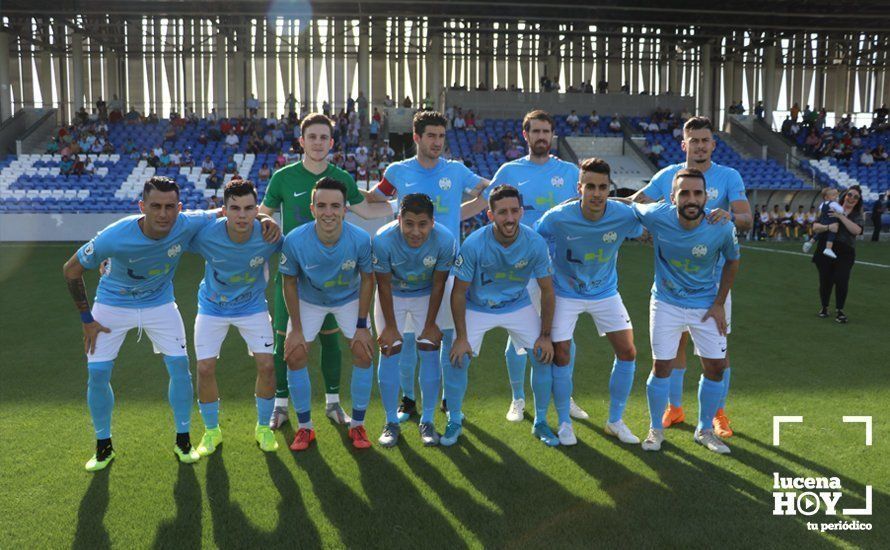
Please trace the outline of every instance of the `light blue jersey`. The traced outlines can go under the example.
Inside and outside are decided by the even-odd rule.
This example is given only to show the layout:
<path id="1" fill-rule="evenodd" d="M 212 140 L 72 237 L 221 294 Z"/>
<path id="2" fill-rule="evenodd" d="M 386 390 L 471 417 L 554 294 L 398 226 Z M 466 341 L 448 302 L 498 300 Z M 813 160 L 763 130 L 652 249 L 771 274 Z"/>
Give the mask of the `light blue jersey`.
<path id="1" fill-rule="evenodd" d="M 174 302 L 173 278 L 180 259 L 197 233 L 217 219 L 217 211 L 180 212 L 167 236 L 157 240 L 151 239 L 144 234 L 139 224 L 144 215 L 128 216 L 108 226 L 78 250 L 77 257 L 82 266 L 88 269 L 97 269 L 103 260 L 109 259 L 110 263 L 99 282 L 95 301 L 110 306 L 134 308 L 147 308 Z"/>
<path id="2" fill-rule="evenodd" d="M 575 165 L 552 156 L 545 164 L 537 164 L 525 157 L 503 164 L 495 174 L 486 192 L 486 198 L 496 186 L 504 184 L 510 185 L 518 189 L 522 197 L 522 203 L 525 212 L 521 221 L 528 227 L 534 227 L 535 222 L 543 216 L 546 211 L 561 203 L 578 196 L 577 186 L 579 179 L 579 167 Z"/>
<path id="3" fill-rule="evenodd" d="M 644 227 L 651 233 L 655 249 L 655 278 L 652 290 L 653 296 L 660 301 L 684 308 L 707 309 L 712 305 L 717 293 L 722 270 L 721 255 L 729 260 L 736 260 L 741 257 L 733 223 L 710 224 L 704 219 L 696 229 L 687 230 L 680 225 L 676 206 L 666 203 L 635 205 L 631 206 Z"/>
<path id="4" fill-rule="evenodd" d="M 430 197 L 435 207 L 435 219 L 451 232 L 457 239 L 461 234 L 461 221 L 460 210 L 464 194 L 473 190 L 479 183 L 482 178 L 471 171 L 462 162 L 439 158 L 433 169 L 427 169 L 420 165 L 416 157 L 390 164 L 386 169 L 378 190 L 387 196 L 397 195 L 401 197 L 414 193 L 423 193 Z"/>
<path id="5" fill-rule="evenodd" d="M 372 253 L 370 236 L 363 229 L 344 221 L 341 236 L 333 246 L 325 246 L 319 239 L 316 232 L 316 221 L 305 224 L 291 231 L 284 240 L 279 269 L 282 274 L 298 277 L 298 290 L 300 299 L 317 306 L 336 307 L 358 299 L 361 281 L 361 273 L 372 273 Z"/>
<path id="6" fill-rule="evenodd" d="M 282 239 L 275 243 L 269 243 L 263 240 L 261 223 L 255 220 L 250 238 L 245 243 L 234 243 L 228 235 L 226 218 L 221 218 L 198 233 L 191 243 L 190 251 L 201 255 L 205 260 L 205 274 L 198 290 L 198 312 L 205 315 L 222 316 L 242 316 L 268 310 L 265 293 L 269 275 L 269 261 L 272 255 L 281 250 Z"/>
<path id="7" fill-rule="evenodd" d="M 595 300 L 611 297 L 618 292 L 617 258 L 619 249 L 626 238 L 636 238 L 642 234 L 642 226 L 630 206 L 614 201 L 607 201 L 604 214 L 599 220 L 592 222 L 583 217 L 579 200 L 573 200 L 555 207 L 544 214 L 534 227 L 552 246 L 554 270 L 554 285 L 556 294 L 565 298 Z"/>
<path id="8" fill-rule="evenodd" d="M 374 272 L 392 274 L 392 291 L 394 295 L 404 297 L 428 296 L 431 292 L 434 271 L 449 271 L 452 266 L 456 251 L 455 239 L 447 229 L 439 223 L 435 224 L 426 241 L 416 249 L 409 246 L 401 233 L 398 219 L 378 229 L 372 244 Z"/>
<path id="9" fill-rule="evenodd" d="M 711 209 L 719 208 L 728 211 L 732 202 L 740 200 L 746 200 L 745 188 L 739 172 L 732 168 L 712 162 L 711 167 L 704 173 L 705 177 L 708 197 L 706 208 Z M 642 191 L 647 196 L 654 201 L 663 200 L 669 204 L 674 175 L 680 170 L 686 168 L 686 162 L 668 166 L 659 171 Z"/>
<path id="10" fill-rule="evenodd" d="M 508 247 L 504 247 L 495 239 L 493 225 L 484 226 L 471 234 L 464 242 L 454 264 L 454 277 L 470 284 L 467 291 L 467 309 L 491 313 L 509 313 L 531 304 L 527 288 L 530 279 L 549 277 L 553 273 L 546 241 L 532 229 L 519 223 L 519 233 L 516 240 Z"/>

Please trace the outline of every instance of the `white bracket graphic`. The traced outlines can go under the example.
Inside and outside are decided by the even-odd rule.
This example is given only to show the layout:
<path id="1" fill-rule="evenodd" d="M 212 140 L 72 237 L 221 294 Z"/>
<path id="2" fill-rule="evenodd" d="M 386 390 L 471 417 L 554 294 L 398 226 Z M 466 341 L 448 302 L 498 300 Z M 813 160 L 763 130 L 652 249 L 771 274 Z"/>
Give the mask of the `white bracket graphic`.
<path id="1" fill-rule="evenodd" d="M 843 423 L 865 423 L 865 446 L 872 446 L 872 416 L 843 416 Z"/>
<path id="2" fill-rule="evenodd" d="M 783 423 L 803 423 L 803 416 L 773 416 L 773 446 L 780 446 L 780 428 Z"/>

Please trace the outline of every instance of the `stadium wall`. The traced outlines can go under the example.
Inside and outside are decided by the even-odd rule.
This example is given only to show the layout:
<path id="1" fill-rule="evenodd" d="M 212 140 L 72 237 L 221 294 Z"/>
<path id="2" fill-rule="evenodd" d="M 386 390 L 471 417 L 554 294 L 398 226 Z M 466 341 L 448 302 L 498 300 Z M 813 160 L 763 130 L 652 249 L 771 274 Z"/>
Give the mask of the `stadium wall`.
<path id="1" fill-rule="evenodd" d="M 589 114 L 592 109 L 603 115 L 612 115 L 616 113 L 622 116 L 629 116 L 653 112 L 657 109 L 668 109 L 672 112 L 695 112 L 695 98 L 663 94 L 655 95 L 601 94 L 577 93 L 536 93 L 501 91 L 497 92 L 483 91 L 461 91 L 453 90 L 446 93 L 446 105 L 460 106 L 472 110 L 479 118 L 521 118 L 532 108 L 542 109 L 555 114 L 567 114 L 573 109 L 580 115 Z"/>

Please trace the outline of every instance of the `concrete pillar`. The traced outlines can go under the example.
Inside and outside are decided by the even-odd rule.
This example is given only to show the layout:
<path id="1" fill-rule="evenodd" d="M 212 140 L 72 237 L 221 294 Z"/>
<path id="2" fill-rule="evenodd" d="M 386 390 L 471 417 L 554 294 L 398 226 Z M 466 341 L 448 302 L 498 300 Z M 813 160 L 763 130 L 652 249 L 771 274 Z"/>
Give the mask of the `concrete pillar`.
<path id="1" fill-rule="evenodd" d="M 247 116 L 246 104 L 246 100 L 249 95 L 247 91 L 247 83 L 245 65 L 245 51 L 250 41 L 246 37 L 248 33 L 248 25 L 243 22 L 239 22 L 235 35 L 235 41 L 234 45 L 236 49 L 232 57 L 233 61 L 231 67 L 232 78 L 229 90 L 231 97 L 231 101 L 234 112 L 239 113 L 244 112 Z"/>
<path id="2" fill-rule="evenodd" d="M 265 69 L 266 85 L 265 112 L 266 116 L 270 116 L 274 113 L 276 117 L 280 116 L 280 110 L 278 107 L 276 54 L 277 50 L 277 35 L 276 20 L 269 18 L 266 22 L 266 42 Z M 244 100 L 236 107 L 239 111 L 243 108 Z"/>
<path id="3" fill-rule="evenodd" d="M 371 46 L 370 52 L 371 74 L 373 74 L 373 79 L 370 84 L 372 93 L 371 97 L 374 104 L 381 105 L 387 94 L 386 79 L 386 43 L 387 39 L 386 24 L 386 19 L 381 17 L 375 17 L 371 23 L 371 34 L 370 38 Z M 399 101 L 400 98 L 393 97 L 394 101 Z"/>
<path id="4" fill-rule="evenodd" d="M 213 70 L 213 79 L 214 105 L 219 116 L 229 116 L 226 94 L 225 69 L 227 61 L 225 37 L 222 32 L 217 31 L 215 38 L 215 44 Z"/>
<path id="5" fill-rule="evenodd" d="M 377 101 L 381 98 L 372 97 L 371 93 L 369 77 L 370 57 L 370 19 L 364 16 L 360 21 L 359 26 L 357 70 L 358 74 L 358 83 L 357 88 L 367 99 L 370 105 L 373 101 Z M 368 122 L 366 119 L 363 124 Z"/>
<path id="6" fill-rule="evenodd" d="M 193 36 L 192 21 L 187 18 L 183 23 L 183 73 L 184 77 L 183 94 L 183 101 L 187 110 L 189 106 L 197 112 L 198 107 L 195 103 L 195 96 L 194 92 L 196 75 L 194 68 Z M 184 109 L 183 116 L 186 114 Z"/>
<path id="7" fill-rule="evenodd" d="M 775 44 L 771 44 L 765 47 L 764 74 L 764 79 L 763 84 L 764 96 L 763 100 L 765 113 L 764 114 L 764 120 L 768 125 L 772 125 L 773 121 L 773 112 L 777 106 L 778 96 L 777 98 L 778 90 L 777 84 L 778 78 L 778 70 L 776 65 L 777 51 Z M 753 106 L 751 110 L 753 114 Z"/>
<path id="8" fill-rule="evenodd" d="M 698 104 L 697 106 L 698 114 L 708 116 L 714 120 L 713 113 L 713 74 L 711 60 L 712 47 L 709 42 L 701 46 L 701 55 L 699 71 Z"/>
<path id="9" fill-rule="evenodd" d="M 608 91 L 611 93 L 619 92 L 623 84 L 621 68 L 622 46 L 621 35 L 614 29 L 611 30 L 615 33 L 608 36 L 608 43 L 606 63 L 606 76 L 608 84 Z"/>
<path id="10" fill-rule="evenodd" d="M 0 121 L 6 120 L 12 115 L 11 96 L 10 62 L 9 48 L 10 42 L 9 37 L 9 33 L 5 31 L 0 31 Z"/>
<path id="11" fill-rule="evenodd" d="M 430 36 L 430 42 L 426 57 L 427 77 L 427 86 L 425 97 L 432 98 L 434 108 L 442 111 L 443 107 L 439 102 L 443 88 L 442 81 L 442 68 L 443 38 L 441 32 L 437 31 Z M 485 83 L 491 87 L 491 80 Z"/>
<path id="12" fill-rule="evenodd" d="M 71 47 L 72 55 L 71 59 L 72 73 L 72 84 L 71 88 L 72 92 L 72 107 L 73 113 L 77 113 L 84 105 L 84 60 L 83 35 L 76 31 L 72 36 L 72 42 Z"/>

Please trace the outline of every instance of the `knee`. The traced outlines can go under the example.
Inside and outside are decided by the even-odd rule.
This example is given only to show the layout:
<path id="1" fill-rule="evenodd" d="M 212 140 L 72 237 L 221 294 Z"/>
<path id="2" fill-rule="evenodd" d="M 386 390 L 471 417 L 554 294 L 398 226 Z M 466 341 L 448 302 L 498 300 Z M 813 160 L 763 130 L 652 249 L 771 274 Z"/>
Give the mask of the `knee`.
<path id="1" fill-rule="evenodd" d="M 632 342 L 616 347 L 615 354 L 618 360 L 623 361 L 635 361 L 636 355 L 636 351 L 635 347 Z"/>
<path id="2" fill-rule="evenodd" d="M 271 356 L 268 356 L 268 354 L 263 354 L 263 356 L 257 356 L 256 364 L 258 373 L 259 376 L 264 378 L 267 377 L 274 377 L 275 373 L 274 368 L 274 361 Z"/>
<path id="3" fill-rule="evenodd" d="M 437 351 L 441 348 L 432 344 L 424 343 L 418 343 L 417 345 L 417 349 L 421 351 Z"/>
<path id="4" fill-rule="evenodd" d="M 568 365 L 571 359 L 571 341 L 565 341 L 554 343 L 554 363 L 560 367 Z"/>
<path id="5" fill-rule="evenodd" d="M 299 370 L 305 368 L 308 360 L 308 357 L 306 353 L 302 348 L 291 355 L 287 360 L 287 365 L 289 370 Z"/>
<path id="6" fill-rule="evenodd" d="M 708 359 L 702 358 L 703 371 L 705 378 L 714 381 L 722 381 L 723 377 L 723 371 L 725 370 L 727 363 L 727 359 Z"/>
<path id="7" fill-rule="evenodd" d="M 670 376 L 672 369 L 673 360 L 655 360 L 653 367 L 653 374 L 658 378 L 666 378 Z"/>
<path id="8" fill-rule="evenodd" d="M 199 377 L 210 377 L 215 376 L 215 368 L 216 366 L 215 361 L 206 360 L 202 360 L 197 362 L 197 373 Z"/>

